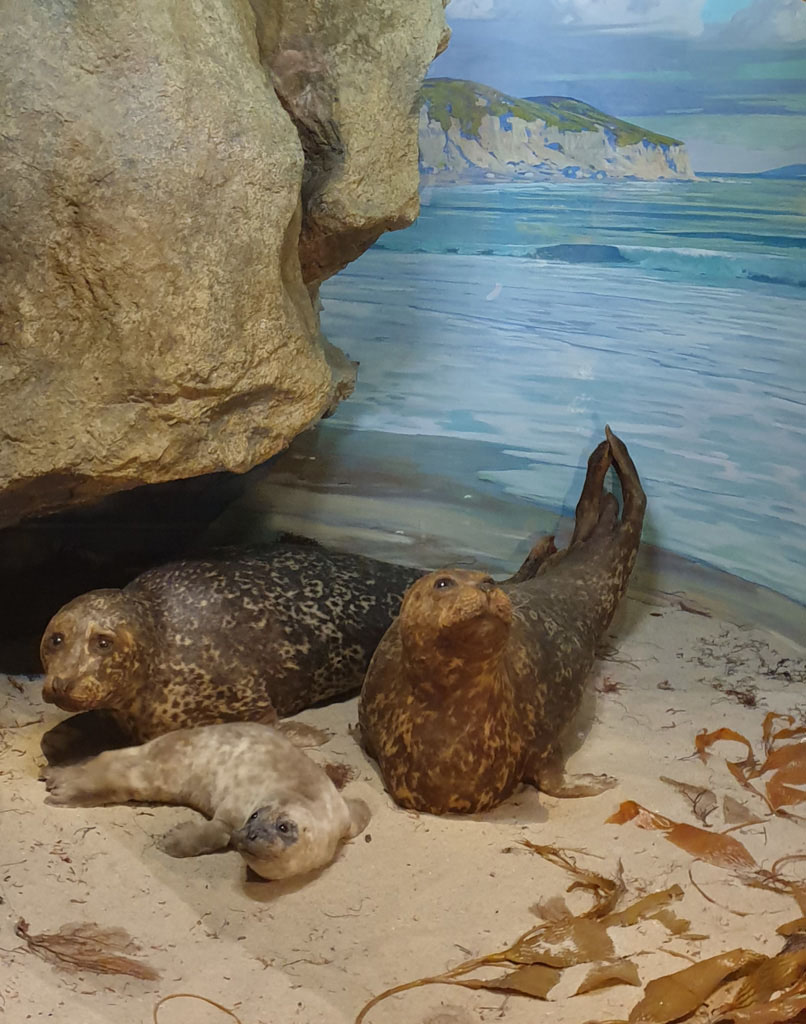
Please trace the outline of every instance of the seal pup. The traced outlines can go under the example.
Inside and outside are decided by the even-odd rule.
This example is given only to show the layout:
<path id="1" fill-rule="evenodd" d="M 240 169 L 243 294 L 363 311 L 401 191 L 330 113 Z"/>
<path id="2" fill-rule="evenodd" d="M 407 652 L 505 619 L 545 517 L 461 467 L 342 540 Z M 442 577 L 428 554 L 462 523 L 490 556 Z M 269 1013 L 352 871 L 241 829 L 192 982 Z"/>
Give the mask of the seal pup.
<path id="1" fill-rule="evenodd" d="M 614 784 L 607 776 L 563 777 L 559 738 L 579 708 L 598 643 L 609 624 L 628 583 L 638 550 L 646 500 L 637 472 L 624 444 L 606 427 L 606 438 L 590 456 L 585 483 L 577 507 L 574 533 L 567 548 L 557 552 L 551 537 L 533 550 L 531 579 L 518 578 L 501 585 L 482 572 L 443 570 L 420 578 L 406 593 L 399 616 L 386 633 L 370 663 L 359 702 L 359 722 L 364 748 L 377 761 L 388 792 L 403 807 L 439 814 L 483 812 L 501 803 L 524 781 L 556 796 L 591 796 Z M 621 482 L 624 509 L 619 520 L 617 499 L 602 489 L 611 462 Z"/>
<path id="2" fill-rule="evenodd" d="M 404 591 L 425 571 L 349 554 L 331 552 L 315 544 L 283 544 L 267 549 L 226 551 L 205 559 L 179 561 L 146 571 L 122 589 L 93 590 L 67 603 L 52 617 L 41 640 L 40 655 L 46 674 L 42 697 L 65 711 L 106 710 L 104 727 L 115 745 L 146 741 L 174 729 L 233 721 L 272 722 L 324 700 L 358 691 L 374 648 L 398 611 Z M 47 733 L 42 746 L 49 761 L 62 755 L 81 734 L 77 720 L 69 720 Z"/>
<path id="3" fill-rule="evenodd" d="M 49 805 L 86 806 L 141 801 L 186 805 L 210 819 L 182 822 L 164 835 L 158 845 L 174 858 L 194 856 L 230 847 L 238 851 L 249 866 L 261 877 L 272 880 L 290 878 L 322 868 L 333 860 L 341 842 L 361 833 L 371 817 L 364 801 L 345 799 L 325 772 L 276 729 L 255 723 L 229 723 L 170 732 L 141 746 L 109 751 L 79 765 L 46 768 L 44 775 Z"/>

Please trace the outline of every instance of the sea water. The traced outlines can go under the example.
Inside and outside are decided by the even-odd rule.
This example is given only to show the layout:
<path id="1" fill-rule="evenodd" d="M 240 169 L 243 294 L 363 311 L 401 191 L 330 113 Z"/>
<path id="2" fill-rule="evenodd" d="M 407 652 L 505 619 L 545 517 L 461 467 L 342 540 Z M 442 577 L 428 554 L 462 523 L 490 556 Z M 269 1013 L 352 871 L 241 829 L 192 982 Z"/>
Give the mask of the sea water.
<path id="1" fill-rule="evenodd" d="M 330 428 L 411 434 L 412 492 L 417 488 L 417 468 L 437 472 L 439 466 L 419 464 L 417 437 L 424 434 L 445 438 L 439 457 L 449 460 L 451 438 L 479 443 L 478 479 L 535 503 L 570 514 L 583 479 L 585 458 L 608 424 L 628 443 L 650 498 L 645 540 L 806 601 L 806 190 L 802 182 L 720 177 L 688 182 L 545 183 L 424 189 L 421 216 L 411 229 L 386 235 L 378 245 L 323 287 L 325 332 L 362 365 L 356 394 L 342 405 Z"/>

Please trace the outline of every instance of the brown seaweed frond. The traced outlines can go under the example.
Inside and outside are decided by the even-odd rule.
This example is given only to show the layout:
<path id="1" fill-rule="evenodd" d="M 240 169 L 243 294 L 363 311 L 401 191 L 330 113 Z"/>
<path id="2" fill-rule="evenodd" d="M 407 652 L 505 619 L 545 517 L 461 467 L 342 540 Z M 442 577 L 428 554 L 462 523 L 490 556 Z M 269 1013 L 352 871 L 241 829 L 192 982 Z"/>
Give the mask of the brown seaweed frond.
<path id="1" fill-rule="evenodd" d="M 581 993 L 614 984 L 638 984 L 637 973 L 632 966 L 616 957 L 614 946 L 607 929 L 614 926 L 627 926 L 645 918 L 655 918 L 674 934 L 686 931 L 689 924 L 668 911 L 668 905 L 684 895 L 678 885 L 649 895 L 620 911 L 615 908 L 626 891 L 620 863 L 613 878 L 577 866 L 571 851 L 525 841 L 520 844 L 570 873 L 574 878 L 568 890 L 583 889 L 593 898 L 593 905 L 581 915 L 552 913 L 551 919 L 530 928 L 506 948 L 470 959 L 443 973 L 418 979 L 389 988 L 366 1003 L 355 1019 L 355 1024 L 362 1024 L 369 1012 L 383 1000 L 412 989 L 434 984 L 449 984 L 474 989 L 513 992 L 545 1000 L 565 968 L 587 963 L 594 965 L 579 989 Z M 493 978 L 469 978 L 464 976 L 479 969 L 491 967 L 516 967 Z"/>
<path id="2" fill-rule="evenodd" d="M 158 1024 L 158 1016 L 160 1008 L 167 1002 L 176 999 L 194 999 L 208 1004 L 220 1010 L 238 1023 L 242 1024 L 240 1018 L 231 1010 L 219 1003 L 206 997 L 191 993 L 175 993 L 164 996 L 157 1002 L 153 1008 L 153 1024 Z"/>
<path id="3" fill-rule="evenodd" d="M 161 974 L 147 963 L 123 955 L 124 951 L 136 952 L 139 948 L 132 938 L 124 929 L 116 927 L 104 928 L 92 923 L 65 924 L 52 934 L 30 934 L 29 923 L 20 917 L 15 927 L 15 934 L 22 939 L 33 953 L 54 964 L 76 970 L 89 970 L 103 974 L 123 974 L 146 980 L 157 980 Z"/>
<path id="4" fill-rule="evenodd" d="M 611 912 L 626 891 L 620 861 L 615 879 L 579 867 L 570 855 L 573 851 L 562 850 L 553 846 L 536 844 L 528 840 L 521 840 L 520 845 L 570 873 L 575 879 L 566 891 L 581 889 L 588 891 L 594 899 L 594 905 L 582 916 L 597 918 L 602 917 Z"/>
<path id="5" fill-rule="evenodd" d="M 337 790 L 341 791 L 348 782 L 352 781 L 357 777 L 358 773 L 356 769 L 348 764 L 341 762 L 328 762 L 323 765 L 323 769 L 335 786 Z"/>

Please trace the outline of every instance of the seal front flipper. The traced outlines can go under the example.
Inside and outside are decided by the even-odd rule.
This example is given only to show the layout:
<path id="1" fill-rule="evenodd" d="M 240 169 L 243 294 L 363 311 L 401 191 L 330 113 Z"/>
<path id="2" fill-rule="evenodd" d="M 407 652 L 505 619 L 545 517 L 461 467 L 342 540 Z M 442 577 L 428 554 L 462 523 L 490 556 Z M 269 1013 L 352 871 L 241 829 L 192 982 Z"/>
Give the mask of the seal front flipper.
<path id="1" fill-rule="evenodd" d="M 618 785 L 618 780 L 605 774 L 600 775 L 584 773 L 574 775 L 565 773 L 562 755 L 559 751 L 554 751 L 541 757 L 538 764 L 530 771 L 525 772 L 524 781 L 530 783 L 547 795 L 557 798 L 575 798 L 596 796 Z"/>
<path id="2" fill-rule="evenodd" d="M 354 838 L 362 833 L 369 823 L 371 819 L 371 812 L 368 806 L 363 800 L 351 798 L 345 800 L 350 816 L 350 826 L 345 838 L 350 839 Z"/>
<path id="3" fill-rule="evenodd" d="M 121 717 L 114 712 L 103 709 L 98 709 L 74 715 L 57 724 L 43 734 L 40 744 L 42 752 L 50 766 L 74 764 L 107 750 L 116 749 L 130 745 L 135 740 L 130 730 L 126 728 Z"/>
<path id="4" fill-rule="evenodd" d="M 232 831 L 223 821 L 215 818 L 211 820 L 189 821 L 183 822 L 167 831 L 157 842 L 158 847 L 167 854 L 176 858 L 190 857 L 213 852 L 228 847 Z"/>
<path id="5" fill-rule="evenodd" d="M 510 584 L 523 582 L 536 576 L 540 570 L 557 552 L 553 536 L 543 536 L 532 547 L 519 569 L 504 582 Z"/>

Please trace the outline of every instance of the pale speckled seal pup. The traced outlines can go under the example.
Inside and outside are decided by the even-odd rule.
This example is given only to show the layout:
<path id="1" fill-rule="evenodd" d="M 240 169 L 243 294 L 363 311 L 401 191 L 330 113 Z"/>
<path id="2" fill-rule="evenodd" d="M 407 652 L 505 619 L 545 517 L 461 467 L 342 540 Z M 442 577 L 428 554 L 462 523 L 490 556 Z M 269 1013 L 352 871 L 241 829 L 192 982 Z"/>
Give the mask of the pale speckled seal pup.
<path id="1" fill-rule="evenodd" d="M 542 563 L 531 579 L 498 585 L 485 573 L 451 570 L 429 574 L 415 583 L 405 596 L 399 617 L 386 633 L 370 664 L 360 699 L 359 720 L 364 747 L 377 760 L 386 788 L 398 805 L 432 813 L 485 811 L 508 797 L 521 782 L 529 782 L 554 795 L 589 796 L 613 784 L 607 777 L 588 776 L 573 782 L 564 779 L 558 739 L 579 707 L 596 648 L 626 588 L 636 558 L 646 502 L 637 472 L 623 443 L 606 428 L 607 439 L 591 454 L 570 545 L 557 553 L 550 537 L 545 540 Z M 624 507 L 619 521 L 617 500 L 602 488 L 611 461 L 621 482 Z"/>
<path id="2" fill-rule="evenodd" d="M 322 769 L 274 728 L 254 723 L 229 723 L 171 732 L 140 746 L 108 751 L 80 765 L 46 769 L 44 776 L 50 804 L 78 806 L 144 801 L 185 805 L 196 809 L 210 819 L 184 822 L 171 830 L 161 839 L 161 849 L 175 857 L 195 856 L 232 846 L 255 872 L 266 879 L 281 879 L 304 874 L 331 863 L 341 842 L 361 833 L 371 817 L 364 801 L 345 799 Z"/>
<path id="3" fill-rule="evenodd" d="M 358 691 L 374 648 L 398 611 L 404 591 L 424 571 L 390 564 L 361 556 L 332 552 L 315 545 L 284 545 L 264 550 L 239 550 L 200 560 L 180 561 L 146 571 L 121 590 L 96 590 L 80 596 L 61 608 L 46 627 L 40 650 L 45 673 L 43 698 L 68 711 L 108 710 L 126 742 L 142 742 L 174 729 L 231 721 L 272 722 L 325 699 Z M 59 729 L 69 747 L 70 721 L 58 725 L 42 742 L 46 755 L 61 754 Z"/>

